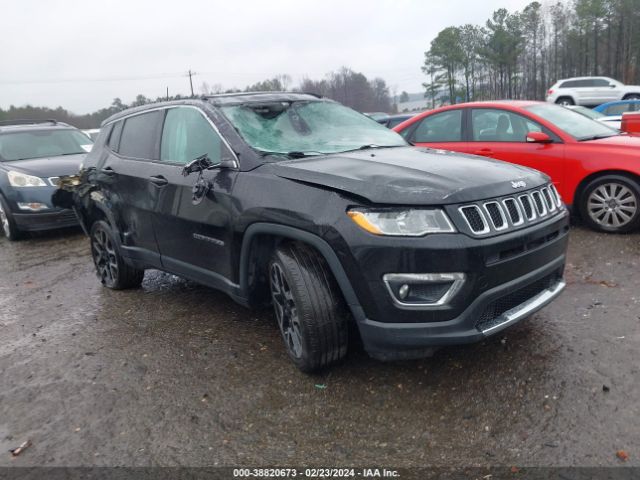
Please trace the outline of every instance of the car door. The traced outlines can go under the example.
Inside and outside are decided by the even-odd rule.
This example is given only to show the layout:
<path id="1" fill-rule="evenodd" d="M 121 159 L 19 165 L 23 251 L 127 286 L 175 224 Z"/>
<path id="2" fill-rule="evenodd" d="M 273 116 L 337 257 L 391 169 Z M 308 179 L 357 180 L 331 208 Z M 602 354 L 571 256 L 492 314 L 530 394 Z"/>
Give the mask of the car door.
<path id="1" fill-rule="evenodd" d="M 557 136 L 537 122 L 523 115 L 507 110 L 496 108 L 475 108 L 470 110 L 470 141 L 467 153 L 493 158 L 539 170 L 550 176 L 559 189 L 565 177 L 564 168 L 565 146 Z M 545 132 L 552 139 L 552 143 L 529 143 L 526 139 L 528 132 Z"/>
<path id="2" fill-rule="evenodd" d="M 426 146 L 432 148 L 436 148 L 455 151 L 464 151 L 464 145 L 462 142 L 462 130 L 463 108 L 456 108 L 429 115 L 409 127 L 401 133 L 405 138 L 417 146 Z"/>
<path id="3" fill-rule="evenodd" d="M 572 90 L 575 92 L 577 100 L 576 104 L 583 105 L 595 105 L 599 103 L 597 99 L 597 93 L 596 88 L 592 79 L 582 79 L 580 80 L 576 80 L 571 83 L 573 83 Z"/>
<path id="4" fill-rule="evenodd" d="M 204 112 L 194 106 L 179 106 L 166 110 L 160 143 L 160 161 L 155 163 L 150 180 L 157 192 L 153 220 L 163 268 L 215 287 L 223 287 L 232 277 L 229 247 L 231 243 L 233 203 L 230 195 L 238 171 L 230 168 L 215 168 L 202 172 L 202 180 L 209 188 L 203 195 L 194 195 L 193 187 L 197 183 L 199 175 L 195 172 L 185 177 L 182 172 L 185 165 L 196 158 L 206 154 L 215 165 L 228 158 L 235 161 L 235 157 Z"/>
<path id="5" fill-rule="evenodd" d="M 159 266 L 159 255 L 153 229 L 152 216 L 154 208 L 153 189 L 148 182 L 150 162 L 158 158 L 157 143 L 160 131 L 162 115 L 158 110 L 135 115 L 119 121 L 113 125 L 107 145 L 107 155 L 99 167 L 96 178 L 101 192 L 109 206 L 108 210 L 112 215 L 121 236 L 121 240 L 125 255 L 154 266 Z"/>
<path id="6" fill-rule="evenodd" d="M 615 82 L 605 78 L 592 79 L 594 85 L 593 90 L 594 104 L 600 105 L 600 104 L 618 100 L 622 95 L 621 89 L 619 88 Z"/>

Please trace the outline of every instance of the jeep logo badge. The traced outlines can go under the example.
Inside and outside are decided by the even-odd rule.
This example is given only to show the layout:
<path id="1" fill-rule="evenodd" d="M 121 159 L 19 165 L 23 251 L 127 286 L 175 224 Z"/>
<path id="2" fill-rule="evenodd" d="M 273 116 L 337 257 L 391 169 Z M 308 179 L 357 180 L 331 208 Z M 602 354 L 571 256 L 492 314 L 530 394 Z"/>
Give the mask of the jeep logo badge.
<path id="1" fill-rule="evenodd" d="M 523 181 L 512 181 L 511 184 L 514 189 L 520 188 L 524 188 L 526 187 L 526 183 Z"/>

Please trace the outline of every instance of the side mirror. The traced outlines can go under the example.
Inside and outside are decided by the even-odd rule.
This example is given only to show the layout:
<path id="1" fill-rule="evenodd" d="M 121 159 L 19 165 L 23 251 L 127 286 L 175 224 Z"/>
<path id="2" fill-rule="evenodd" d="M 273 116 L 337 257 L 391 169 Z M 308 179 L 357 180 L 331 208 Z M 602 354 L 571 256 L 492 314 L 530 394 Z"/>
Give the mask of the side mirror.
<path id="1" fill-rule="evenodd" d="M 611 88 L 616 88 L 617 86 L 617 85 L 612 83 L 608 86 Z"/>
<path id="2" fill-rule="evenodd" d="M 552 142 L 552 140 L 548 134 L 541 132 L 529 132 L 526 136 L 526 142 L 531 143 L 539 143 L 543 144 Z"/>
<path id="3" fill-rule="evenodd" d="M 233 168 L 236 166 L 234 160 L 229 158 L 223 158 L 222 161 L 215 163 L 209 158 L 207 154 L 200 156 L 185 165 L 182 171 L 182 175 L 186 177 L 193 173 L 199 173 L 205 170 L 216 168 Z"/>

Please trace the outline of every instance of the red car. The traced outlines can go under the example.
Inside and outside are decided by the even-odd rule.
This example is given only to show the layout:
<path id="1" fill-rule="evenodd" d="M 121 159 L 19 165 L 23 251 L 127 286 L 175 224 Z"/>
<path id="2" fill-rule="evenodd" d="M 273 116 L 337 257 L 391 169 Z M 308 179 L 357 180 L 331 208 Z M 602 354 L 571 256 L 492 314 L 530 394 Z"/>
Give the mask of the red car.
<path id="1" fill-rule="evenodd" d="M 621 130 L 631 135 L 640 136 L 640 113 L 635 112 L 633 113 L 625 113 L 622 115 L 621 126 Z"/>
<path id="2" fill-rule="evenodd" d="M 593 229 L 609 232 L 627 232 L 640 226 L 640 138 L 622 134 L 603 124 L 560 106 L 548 103 L 527 101 L 504 101 L 467 103 L 445 107 L 420 114 L 400 124 L 393 129 L 415 145 L 485 156 L 537 169 L 549 175 L 567 205 L 574 208 Z"/>

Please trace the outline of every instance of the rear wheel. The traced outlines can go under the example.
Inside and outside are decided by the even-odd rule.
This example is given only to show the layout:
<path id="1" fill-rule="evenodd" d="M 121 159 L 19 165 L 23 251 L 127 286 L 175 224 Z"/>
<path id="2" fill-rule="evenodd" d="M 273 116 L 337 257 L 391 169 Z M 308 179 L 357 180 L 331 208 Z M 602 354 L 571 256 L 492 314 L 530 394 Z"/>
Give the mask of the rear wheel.
<path id="1" fill-rule="evenodd" d="M 582 195 L 580 208 L 583 219 L 593 228 L 604 232 L 621 233 L 633 230 L 640 225 L 640 186 L 636 181 L 621 175 L 605 175 L 594 180 L 587 185 Z"/>
<path id="2" fill-rule="evenodd" d="M 140 286 L 144 276 L 144 270 L 140 270 L 132 267 L 126 264 L 118 249 L 114 233 L 109 225 L 104 221 L 100 220 L 95 222 L 90 231 L 91 251 L 97 275 L 103 285 L 109 288 L 117 290 L 122 289 L 132 288 Z"/>
<path id="3" fill-rule="evenodd" d="M 18 240 L 22 238 L 22 233 L 17 227 L 14 220 L 11 212 L 9 208 L 8 204 L 2 195 L 0 193 L 0 228 L 9 241 L 14 241 Z"/>
<path id="4" fill-rule="evenodd" d="M 315 250 L 303 244 L 290 243 L 276 248 L 269 265 L 269 274 L 271 295 L 277 321 L 289 356 L 293 362 L 301 371 L 309 373 L 336 363 L 346 355 L 348 338 L 347 312 L 337 285 L 323 257 Z"/>
<path id="5" fill-rule="evenodd" d="M 575 103 L 571 97 L 562 97 L 558 99 L 557 98 L 556 104 L 564 106 L 568 106 L 576 104 Z"/>

